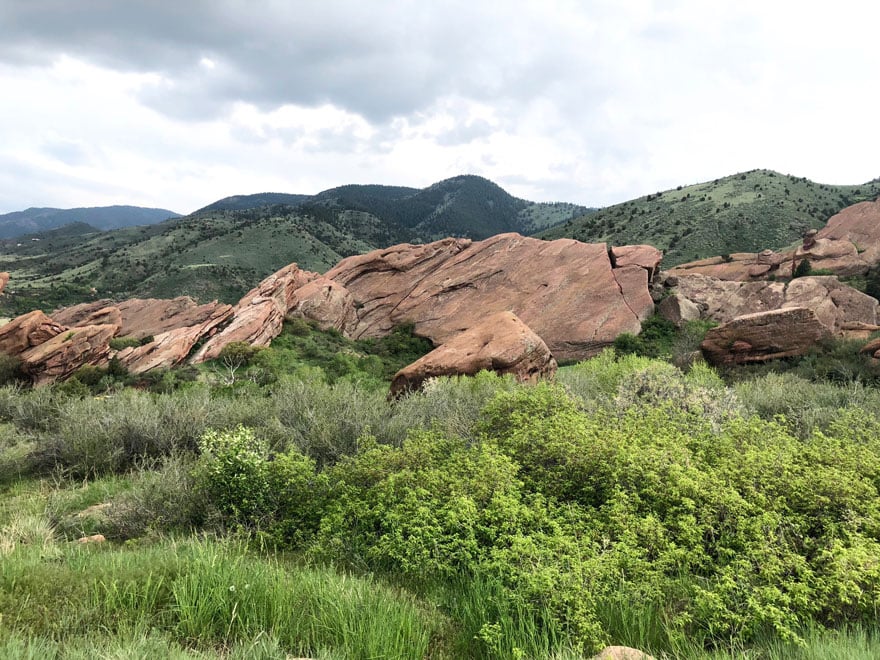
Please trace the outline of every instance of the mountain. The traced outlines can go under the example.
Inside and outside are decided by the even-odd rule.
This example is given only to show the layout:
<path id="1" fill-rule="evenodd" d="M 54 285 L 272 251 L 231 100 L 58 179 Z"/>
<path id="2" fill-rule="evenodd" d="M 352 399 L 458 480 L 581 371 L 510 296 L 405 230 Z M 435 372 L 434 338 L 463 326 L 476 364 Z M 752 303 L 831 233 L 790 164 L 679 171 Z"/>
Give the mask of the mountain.
<path id="1" fill-rule="evenodd" d="M 193 214 L 156 224 L 98 233 L 83 231 L 76 235 L 34 234 L 35 240 L 7 241 L 0 245 L 0 267 L 13 275 L 0 309 L 14 314 L 36 308 L 48 309 L 93 298 L 95 292 L 102 297 L 171 297 L 184 294 L 206 301 L 214 298 L 232 303 L 264 277 L 292 261 L 305 269 L 323 272 L 344 257 L 403 242 L 422 243 L 451 234 L 478 239 L 509 230 L 527 234 L 584 213 L 587 208 L 565 203 L 535 203 L 515 198 L 490 181 L 473 175 L 445 180 L 425 189 L 374 185 L 346 185 L 311 196 L 268 193 L 230 197 L 218 201 Z"/>
<path id="2" fill-rule="evenodd" d="M 180 217 L 180 214 L 165 209 L 147 208 L 132 206 L 110 206 L 104 207 L 64 209 L 50 208 L 34 208 L 0 215 L 0 239 L 14 238 L 24 235 L 53 229 L 70 223 L 84 223 L 101 230 L 109 230 L 133 226 L 154 224 L 171 218 Z"/>
<path id="3" fill-rule="evenodd" d="M 548 239 L 568 237 L 587 242 L 607 242 L 613 245 L 648 243 L 665 252 L 663 266 L 667 267 L 710 256 L 784 248 L 799 240 L 806 229 L 822 227 L 833 214 L 854 203 L 873 199 L 880 195 L 880 178 L 861 185 L 826 185 L 768 170 L 754 170 L 706 182 L 655 193 L 584 215 L 544 232 L 541 236 Z"/>
<path id="4" fill-rule="evenodd" d="M 196 213 L 211 211 L 234 210 L 243 210 L 275 205 L 297 205 L 311 198 L 313 196 L 307 195 L 280 193 L 259 193 L 255 194 L 230 196 L 212 203 L 200 209 Z"/>

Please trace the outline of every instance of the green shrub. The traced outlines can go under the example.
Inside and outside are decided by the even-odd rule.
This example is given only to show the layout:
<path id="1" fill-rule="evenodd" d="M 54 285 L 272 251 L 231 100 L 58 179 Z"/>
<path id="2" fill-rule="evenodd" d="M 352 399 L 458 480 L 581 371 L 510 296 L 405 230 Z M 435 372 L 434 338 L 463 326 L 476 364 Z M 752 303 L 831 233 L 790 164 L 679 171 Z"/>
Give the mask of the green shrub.
<path id="1" fill-rule="evenodd" d="M 137 347 L 143 345 L 143 342 L 138 338 L 130 336 L 124 337 L 115 337 L 109 340 L 109 345 L 112 350 L 119 351 L 131 347 Z"/>

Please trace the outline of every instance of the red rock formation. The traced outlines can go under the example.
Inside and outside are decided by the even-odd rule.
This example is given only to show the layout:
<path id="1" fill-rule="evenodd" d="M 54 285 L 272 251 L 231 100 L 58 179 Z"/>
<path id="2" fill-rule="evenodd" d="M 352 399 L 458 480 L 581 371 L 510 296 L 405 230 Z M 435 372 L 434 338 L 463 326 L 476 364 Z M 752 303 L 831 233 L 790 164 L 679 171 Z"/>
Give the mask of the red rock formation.
<path id="1" fill-rule="evenodd" d="M 861 261 L 868 265 L 875 265 L 880 263 L 880 199 L 873 201 L 863 202 L 847 207 L 829 219 L 825 227 L 818 232 L 817 239 L 830 239 L 850 242 L 856 247 Z"/>
<path id="2" fill-rule="evenodd" d="M 872 326 L 878 323 L 878 305 L 876 300 L 840 282 L 834 277 L 801 277 L 787 283 L 766 281 L 750 282 L 725 281 L 701 275 L 679 276 L 676 294 L 695 303 L 705 310 L 702 316 L 723 323 L 745 314 L 768 311 L 790 307 L 810 307 L 821 321 L 834 334 L 846 334 L 848 330 L 863 325 Z"/>
<path id="3" fill-rule="evenodd" d="M 391 395 L 397 396 L 407 391 L 419 389 L 427 378 L 449 375 L 472 375 L 482 370 L 493 370 L 502 374 L 513 374 L 520 381 L 534 382 L 539 378 L 551 377 L 555 374 L 557 365 L 546 344 L 512 312 L 497 312 L 484 318 L 476 325 L 460 333 L 433 351 L 399 371 L 394 377 L 391 387 Z"/>
<path id="4" fill-rule="evenodd" d="M 354 298 L 358 319 L 350 334 L 354 338 L 384 336 L 403 323 L 414 323 L 416 333 L 441 345 L 491 312 L 511 310 L 546 342 L 552 353 L 561 359 L 581 359 L 594 355 L 624 332 L 639 333 L 640 321 L 652 313 L 653 303 L 647 289 L 648 270 L 635 264 L 613 269 L 605 244 L 585 244 L 568 238 L 550 242 L 504 233 L 479 242 L 462 239 L 447 239 L 426 245 L 400 245 L 343 260 L 325 276 L 344 286 Z M 647 249 L 639 259 L 645 261 Z"/>
<path id="5" fill-rule="evenodd" d="M 67 378 L 84 365 L 102 366 L 107 363 L 110 350 L 109 341 L 120 330 L 118 325 L 98 325 L 72 328 L 21 353 L 22 370 L 31 376 L 36 385 L 46 384 Z"/>
<path id="6" fill-rule="evenodd" d="M 13 356 L 18 355 L 31 347 L 36 346 L 67 330 L 66 326 L 55 321 L 39 310 L 35 310 L 15 318 L 0 328 L 0 352 Z"/>
<path id="7" fill-rule="evenodd" d="M 651 282 L 659 271 L 659 266 L 662 259 L 662 253 L 651 245 L 632 245 L 628 246 L 619 246 L 610 248 L 615 268 L 621 268 L 627 266 L 638 266 L 646 270 L 648 275 L 648 281 Z"/>
<path id="8" fill-rule="evenodd" d="M 0 272 L 0 293 L 2 293 L 8 283 L 10 276 L 9 272 Z"/>
<path id="9" fill-rule="evenodd" d="M 812 310 L 804 307 L 793 307 L 765 312 L 743 315 L 708 331 L 701 345 L 702 352 L 707 361 L 715 365 L 731 365 L 758 362 L 804 354 L 817 342 L 831 334 Z"/>
<path id="10" fill-rule="evenodd" d="M 101 300 L 60 309 L 53 312 L 53 316 L 58 322 L 71 327 L 90 324 L 96 313 L 110 306 L 117 307 L 123 320 L 119 335 L 139 339 L 160 334 L 173 329 L 202 324 L 229 306 L 216 301 L 200 305 L 188 296 L 181 296 L 173 299 L 131 299 L 117 303 L 107 300 Z"/>
<path id="11" fill-rule="evenodd" d="M 173 367 L 185 361 L 197 341 L 210 334 L 220 325 L 232 316 L 232 307 L 228 305 L 220 305 L 216 307 L 213 315 L 199 324 L 177 328 L 156 335 L 153 341 L 145 345 L 123 349 L 116 356 L 130 372 L 138 374 L 153 370 Z"/>
<path id="12" fill-rule="evenodd" d="M 291 316 L 314 320 L 321 330 L 335 329 L 346 334 L 350 333 L 357 323 L 357 315 L 353 296 L 344 286 L 326 277 L 321 276 L 299 288 L 295 293 L 295 300 L 293 305 L 287 313 Z"/>
<path id="13" fill-rule="evenodd" d="M 298 289 L 319 276 L 315 273 L 301 270 L 294 264 L 290 264 L 262 281 L 259 285 L 246 294 L 234 308 L 232 321 L 221 331 L 212 337 L 191 360 L 196 363 L 216 358 L 227 344 L 234 342 L 246 342 L 256 346 L 267 346 L 281 331 L 284 318 L 296 301 L 295 294 Z"/>

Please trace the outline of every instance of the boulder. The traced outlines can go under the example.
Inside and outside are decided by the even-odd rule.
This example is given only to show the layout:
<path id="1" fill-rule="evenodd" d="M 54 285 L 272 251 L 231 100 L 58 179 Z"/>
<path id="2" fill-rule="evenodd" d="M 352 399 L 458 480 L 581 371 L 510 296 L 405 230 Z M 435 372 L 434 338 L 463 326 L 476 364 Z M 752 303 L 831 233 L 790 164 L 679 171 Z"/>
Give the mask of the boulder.
<path id="1" fill-rule="evenodd" d="M 48 340 L 30 348 L 20 354 L 22 362 L 22 370 L 32 378 L 35 385 L 46 384 L 69 377 L 79 368 L 86 365 L 101 366 L 106 365 L 110 353 L 109 340 L 115 336 L 119 329 L 117 325 L 97 325 L 72 328 L 54 336 Z"/>
<path id="2" fill-rule="evenodd" d="M 623 332 L 639 334 L 642 321 L 654 311 L 648 289 L 648 269 L 634 263 L 614 269 L 606 244 L 587 244 L 571 239 L 543 241 L 514 234 L 500 234 L 480 242 L 451 238 L 424 245 L 400 245 L 345 259 L 325 275 L 346 288 L 353 297 L 357 320 L 347 333 L 351 338 L 376 337 L 389 334 L 396 326 L 413 322 L 416 333 L 440 345 L 475 325 L 490 312 L 511 311 L 547 343 L 551 352 L 559 359 L 582 359 L 597 354 Z M 638 261 L 647 261 L 644 250 Z"/>
<path id="3" fill-rule="evenodd" d="M 2 293 L 8 283 L 10 276 L 9 272 L 0 272 L 0 293 Z"/>
<path id="4" fill-rule="evenodd" d="M 663 254 L 656 248 L 649 245 L 631 245 L 627 246 L 619 246 L 611 248 L 611 255 L 614 267 L 619 268 L 627 266 L 638 266 L 646 270 L 648 275 L 648 281 L 652 283 L 655 277 L 659 272 L 659 267 Z"/>
<path id="5" fill-rule="evenodd" d="M 15 318 L 0 328 L 0 352 L 14 356 L 18 355 L 30 348 L 37 346 L 66 331 L 67 327 L 49 317 L 41 311 L 35 310 Z"/>
<path id="6" fill-rule="evenodd" d="M 335 329 L 345 334 L 349 333 L 357 325 L 357 315 L 353 296 L 344 286 L 322 275 L 296 290 L 293 304 L 288 313 L 289 317 L 302 318 L 314 321 L 321 330 Z"/>
<path id="7" fill-rule="evenodd" d="M 552 377 L 556 373 L 557 364 L 544 341 L 529 328 L 512 312 L 505 311 L 495 313 L 485 317 L 473 327 L 461 332 L 431 352 L 401 370 L 394 376 L 391 387 L 391 396 L 397 396 L 408 391 L 419 389 L 424 381 L 432 377 L 454 375 L 473 375 L 482 370 L 492 370 L 502 374 L 513 374 L 518 381 L 533 382 L 540 378 Z"/>
<path id="8" fill-rule="evenodd" d="M 291 264 L 262 280 L 260 284 L 245 295 L 233 309 L 231 322 L 223 329 L 206 342 L 193 358 L 192 362 L 197 363 L 217 358 L 224 347 L 233 342 L 246 342 L 255 346 L 268 346 L 272 340 L 280 334 L 284 319 L 296 301 L 296 291 L 319 276 L 315 273 L 301 270 L 296 264 Z"/>
<path id="9" fill-rule="evenodd" d="M 141 346 L 125 348 L 115 356 L 130 372 L 138 374 L 157 369 L 169 368 L 184 362 L 197 342 L 204 337 L 212 334 L 216 328 L 232 316 L 232 307 L 228 305 L 217 305 L 212 316 L 198 324 L 170 330 L 155 336 L 153 341 Z"/>
<path id="10" fill-rule="evenodd" d="M 866 343 L 860 350 L 860 353 L 866 354 L 876 358 L 880 357 L 880 338 L 876 338 Z"/>
<path id="11" fill-rule="evenodd" d="M 804 307 L 791 307 L 765 312 L 743 315 L 708 331 L 701 345 L 701 349 L 706 360 L 714 365 L 736 365 L 757 362 L 804 354 L 817 342 L 831 334 L 812 310 Z"/>
<path id="12" fill-rule="evenodd" d="M 700 319 L 701 317 L 701 311 L 698 305 L 682 295 L 675 293 L 664 297 L 657 307 L 657 313 L 663 318 L 671 322 L 677 327 L 681 327 L 685 322 Z"/>

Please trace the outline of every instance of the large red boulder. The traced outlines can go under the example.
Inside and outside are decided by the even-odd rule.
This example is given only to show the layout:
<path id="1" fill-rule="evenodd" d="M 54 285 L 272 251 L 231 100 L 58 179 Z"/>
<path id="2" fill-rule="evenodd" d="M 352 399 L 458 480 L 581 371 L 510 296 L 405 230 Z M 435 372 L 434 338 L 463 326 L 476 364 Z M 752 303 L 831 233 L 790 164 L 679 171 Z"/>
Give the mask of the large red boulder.
<path id="1" fill-rule="evenodd" d="M 348 333 L 353 338 L 384 336 L 401 324 L 413 323 L 416 334 L 429 338 L 438 346 L 475 325 L 489 313 L 511 310 L 546 343 L 557 359 L 582 359 L 597 354 L 623 332 L 638 334 L 642 321 L 654 311 L 648 289 L 649 269 L 635 263 L 614 269 L 606 244 L 588 244 L 570 239 L 543 241 L 514 234 L 501 234 L 476 243 L 466 239 L 446 239 L 425 245 L 400 245 L 345 259 L 325 275 L 345 287 L 354 299 L 357 321 Z M 638 261 L 653 262 L 642 249 Z"/>
<path id="2" fill-rule="evenodd" d="M 482 370 L 492 370 L 502 374 L 513 374 L 520 382 L 533 382 L 540 378 L 552 377 L 556 373 L 557 364 L 544 341 L 511 312 L 504 311 L 492 314 L 484 318 L 475 326 L 458 334 L 442 345 L 413 363 L 402 369 L 394 376 L 391 387 L 391 395 L 396 396 L 408 391 L 419 389 L 425 380 L 433 377 L 455 375 L 473 375 Z"/>

